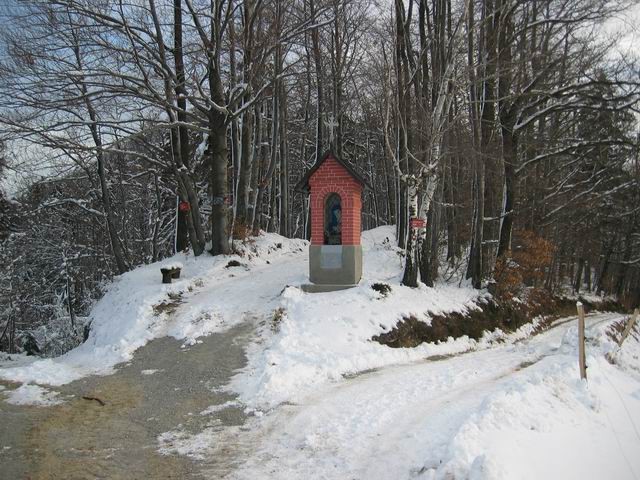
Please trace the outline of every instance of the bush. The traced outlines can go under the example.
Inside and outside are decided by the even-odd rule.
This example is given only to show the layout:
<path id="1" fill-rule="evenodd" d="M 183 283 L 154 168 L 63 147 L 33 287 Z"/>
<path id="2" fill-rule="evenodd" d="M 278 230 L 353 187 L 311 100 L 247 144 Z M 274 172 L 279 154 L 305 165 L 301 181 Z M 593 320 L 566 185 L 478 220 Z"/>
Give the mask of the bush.
<path id="1" fill-rule="evenodd" d="M 521 231 L 515 238 L 515 248 L 497 260 L 494 272 L 495 283 L 492 293 L 501 301 L 510 300 L 514 297 L 522 294 L 525 286 L 537 288 L 541 286 L 543 281 L 546 270 L 551 264 L 555 248 L 552 243 L 530 231 Z"/>
<path id="2" fill-rule="evenodd" d="M 233 239 L 236 240 L 246 241 L 253 233 L 250 226 L 244 221 L 236 220 L 233 226 Z"/>
<path id="3" fill-rule="evenodd" d="M 275 333 L 279 332 L 280 326 L 280 325 L 285 315 L 285 309 L 282 307 L 280 307 L 275 310 L 274 311 L 271 321 L 271 330 Z"/>

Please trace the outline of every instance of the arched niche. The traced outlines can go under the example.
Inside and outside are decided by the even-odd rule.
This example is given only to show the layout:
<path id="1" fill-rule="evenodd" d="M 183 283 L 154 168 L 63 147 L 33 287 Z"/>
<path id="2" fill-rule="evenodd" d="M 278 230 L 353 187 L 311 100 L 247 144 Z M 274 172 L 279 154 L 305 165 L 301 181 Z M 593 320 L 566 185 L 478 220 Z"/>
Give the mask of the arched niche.
<path id="1" fill-rule="evenodd" d="M 329 194 L 325 199 L 324 214 L 324 245 L 342 245 L 342 203 L 340 195 L 334 192 Z"/>

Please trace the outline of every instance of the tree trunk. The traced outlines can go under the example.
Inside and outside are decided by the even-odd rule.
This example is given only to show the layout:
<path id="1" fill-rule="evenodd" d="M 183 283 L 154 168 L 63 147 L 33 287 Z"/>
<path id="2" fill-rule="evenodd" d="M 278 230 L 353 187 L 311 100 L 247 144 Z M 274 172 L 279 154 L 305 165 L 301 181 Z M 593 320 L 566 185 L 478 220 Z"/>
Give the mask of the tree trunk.
<path id="1" fill-rule="evenodd" d="M 514 211 L 516 199 L 517 187 L 516 165 L 517 161 L 518 137 L 514 129 L 516 122 L 516 106 L 507 100 L 511 86 L 513 73 L 507 68 L 512 62 L 511 46 L 507 40 L 512 30 L 511 17 L 504 15 L 499 18 L 501 28 L 498 41 L 499 49 L 500 77 L 498 86 L 499 94 L 499 118 L 501 126 L 502 146 L 502 159 L 504 178 L 504 198 L 497 256 L 504 256 L 511 248 L 512 235 L 514 220 Z"/>
<path id="2" fill-rule="evenodd" d="M 256 233 L 260 226 L 257 222 L 260 210 L 261 200 L 259 197 L 259 184 L 261 181 L 261 170 L 263 166 L 265 156 L 264 152 L 262 118 L 263 115 L 262 104 L 256 104 L 254 115 L 255 123 L 254 134 L 255 140 L 253 148 L 253 157 L 250 181 L 250 192 L 248 195 L 250 200 L 248 206 L 247 221 L 253 233 Z"/>
<path id="3" fill-rule="evenodd" d="M 291 236 L 290 227 L 289 202 L 289 171 L 287 145 L 287 135 L 286 100 L 284 84 L 280 84 L 280 94 L 281 98 L 280 105 L 281 117 L 280 126 L 281 132 L 279 140 L 280 158 L 280 217 L 279 226 L 280 234 L 286 237 Z"/>
<path id="4" fill-rule="evenodd" d="M 476 153 L 475 157 L 474 182 L 473 194 L 474 200 L 473 229 L 468 268 L 467 273 L 467 278 L 471 278 L 473 287 L 477 289 L 481 288 L 482 284 L 483 268 L 483 251 L 482 247 L 483 239 L 483 223 L 484 201 L 484 162 Z"/>
<path id="5" fill-rule="evenodd" d="M 159 237 L 162 224 L 162 197 L 159 185 L 157 172 L 153 172 L 153 176 L 156 206 L 155 204 L 155 215 L 152 239 L 151 261 L 156 262 L 159 258 Z"/>
<path id="6" fill-rule="evenodd" d="M 406 250 L 405 266 L 403 275 L 402 284 L 414 288 L 418 286 L 418 279 L 420 260 L 419 262 L 420 248 L 418 235 L 419 235 L 418 229 L 414 228 L 410 228 L 407 241 Z M 409 208 L 409 217 L 417 217 L 418 213 L 418 191 L 415 185 L 411 185 L 409 188 L 410 201 Z"/>
<path id="7" fill-rule="evenodd" d="M 517 190 L 516 186 L 517 178 L 515 173 L 516 151 L 516 141 L 511 131 L 507 129 L 503 128 L 502 138 L 503 150 L 503 160 L 505 187 L 505 196 L 503 216 L 500 232 L 497 256 L 501 257 L 511 250 L 511 246 L 514 218 L 514 208 Z"/>
<path id="8" fill-rule="evenodd" d="M 432 201 L 427 216 L 427 224 L 426 237 L 422 243 L 422 250 L 420 256 L 420 275 L 422 283 L 430 287 L 434 286 L 435 275 L 434 274 L 437 270 L 436 258 L 437 250 L 437 230 L 438 228 L 435 209 L 435 205 Z"/>
<path id="9" fill-rule="evenodd" d="M 228 225 L 228 166 L 227 129 L 226 116 L 212 106 L 209 112 L 209 147 L 210 169 L 210 183 L 212 203 L 211 223 L 212 245 L 210 252 L 213 255 L 226 254 L 230 252 Z M 218 105 L 224 105 L 221 79 L 215 65 L 210 60 L 209 69 L 210 67 L 209 78 L 212 101 Z"/>
<path id="10" fill-rule="evenodd" d="M 241 132 L 241 141 L 238 170 L 238 182 L 236 192 L 236 222 L 241 225 L 248 226 L 248 219 L 250 218 L 249 197 L 249 189 L 254 159 L 252 155 L 253 150 L 252 146 L 253 126 L 253 113 L 251 109 L 247 109 L 243 114 Z"/>
<path id="11" fill-rule="evenodd" d="M 472 190 L 473 200 L 473 210 L 471 242 L 466 278 L 471 278 L 473 287 L 479 289 L 482 283 L 483 265 L 483 251 L 482 247 L 483 239 L 485 184 L 485 164 L 480 152 L 473 151 L 473 186 Z M 469 72 L 470 122 L 472 127 L 473 145 L 479 149 L 482 125 L 480 121 L 480 109 L 478 105 L 477 84 L 474 62 L 474 15 L 473 10 L 474 2 L 469 0 L 468 5 L 469 10 L 468 15 L 467 60 Z"/>
<path id="12" fill-rule="evenodd" d="M 387 155 L 383 153 L 382 164 L 383 162 L 384 179 L 386 188 L 387 212 L 387 220 L 388 224 L 397 224 L 397 220 L 396 203 L 397 199 L 396 186 L 396 176 L 392 167 L 390 169 L 389 166 L 390 161 L 387 156 Z"/>
<path id="13" fill-rule="evenodd" d="M 452 157 L 449 173 L 443 180 L 444 195 L 444 199 L 447 206 L 445 207 L 447 235 L 447 259 L 450 265 L 455 264 L 455 259 L 459 256 L 459 252 L 456 225 L 456 196 L 455 194 L 453 164 L 454 159 Z"/>
<path id="14" fill-rule="evenodd" d="M 620 298 L 623 296 L 625 289 L 624 290 L 625 281 L 627 274 L 629 262 L 631 260 L 632 246 L 632 228 L 629 228 L 628 232 L 625 239 L 625 248 L 622 260 L 618 265 L 616 279 L 614 287 L 614 293 Z"/>
<path id="15" fill-rule="evenodd" d="M 502 188 L 496 136 L 497 132 L 496 123 L 496 97 L 495 90 L 497 73 L 497 55 L 498 25 L 500 12 L 499 5 L 495 5 L 493 0 L 483 0 L 482 25 L 483 38 L 481 38 L 479 53 L 479 63 L 484 65 L 482 82 L 480 144 L 482 158 L 485 164 L 483 169 L 484 181 L 483 218 L 492 220 L 483 221 L 482 246 L 482 275 L 490 274 L 492 264 L 499 233 L 498 223 L 502 209 L 500 200 Z"/>
<path id="16" fill-rule="evenodd" d="M 611 256 L 613 252 L 614 246 L 617 242 L 617 239 L 613 239 L 605 248 L 605 252 L 599 271 L 597 281 L 597 286 L 596 293 L 600 293 L 600 292 L 605 290 L 605 281 L 607 280 L 610 263 Z"/>
<path id="17" fill-rule="evenodd" d="M 186 99 L 184 95 L 185 81 L 184 66 L 182 44 L 182 11 L 181 0 L 174 0 L 174 54 L 176 77 L 176 102 L 178 109 L 177 115 L 178 121 L 184 123 L 186 120 Z M 183 165 L 188 168 L 189 164 L 189 143 L 188 134 L 184 125 L 178 127 L 171 132 L 172 138 L 172 146 L 175 154 L 179 156 Z M 178 208 L 177 213 L 176 251 L 180 252 L 186 250 L 189 245 L 189 227 L 187 219 L 192 213 Z M 183 202 L 188 200 L 184 197 Z"/>
<path id="18" fill-rule="evenodd" d="M 581 256 L 578 261 L 578 265 L 575 277 L 574 288 L 575 293 L 579 293 L 582 283 L 582 277 L 585 263 L 585 259 Z"/>
<path id="19" fill-rule="evenodd" d="M 319 29 L 316 29 L 311 30 L 312 48 L 316 74 L 317 117 L 316 126 L 316 156 L 315 161 L 319 160 L 322 154 L 323 144 L 322 116 L 323 110 L 323 84 L 322 73 L 323 69 L 322 64 L 322 55 L 319 37 Z M 315 19 L 316 12 L 314 0 L 310 0 L 310 15 Z"/>

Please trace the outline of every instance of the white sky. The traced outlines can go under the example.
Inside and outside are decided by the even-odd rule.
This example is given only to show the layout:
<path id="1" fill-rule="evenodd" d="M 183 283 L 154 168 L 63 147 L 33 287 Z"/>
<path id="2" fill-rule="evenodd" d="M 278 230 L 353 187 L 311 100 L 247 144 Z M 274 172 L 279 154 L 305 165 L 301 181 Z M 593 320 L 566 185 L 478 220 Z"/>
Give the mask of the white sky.
<path id="1" fill-rule="evenodd" d="M 605 25 L 605 35 L 615 38 L 618 35 L 619 52 L 622 54 L 633 53 L 640 56 L 640 3 L 636 3 L 636 5 L 632 6 L 623 14 L 616 15 L 616 17 L 608 21 Z"/>
<path id="2" fill-rule="evenodd" d="M 604 35 L 612 39 L 618 37 L 618 47 L 616 52 L 611 52 L 614 57 L 621 55 L 634 56 L 640 58 L 640 0 L 634 0 L 635 4 L 626 11 L 605 23 L 603 30 Z M 14 159 L 13 165 L 24 171 L 19 174 L 10 170 L 5 172 L 6 178 L 0 181 L 0 189 L 4 190 L 7 195 L 14 195 L 23 181 L 32 181 L 34 176 L 41 175 L 47 171 L 37 162 L 33 163 L 33 157 L 42 157 L 42 153 L 34 156 L 34 149 L 24 145 L 14 155 L 19 158 Z M 0 27 L 10 20 L 11 14 L 15 9 L 17 4 L 16 0 L 0 0 Z M 0 55 L 4 53 L 0 44 Z M 15 165 L 15 159 L 19 165 Z M 33 177 L 28 180 L 27 177 Z"/>

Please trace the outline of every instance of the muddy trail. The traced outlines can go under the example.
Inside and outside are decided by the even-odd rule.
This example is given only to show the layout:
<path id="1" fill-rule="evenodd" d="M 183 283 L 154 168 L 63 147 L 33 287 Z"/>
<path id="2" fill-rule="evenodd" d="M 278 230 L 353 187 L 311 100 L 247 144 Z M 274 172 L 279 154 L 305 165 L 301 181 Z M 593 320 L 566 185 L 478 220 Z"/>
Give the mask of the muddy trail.
<path id="1" fill-rule="evenodd" d="M 0 401 L 0 479 L 142 479 L 201 478 L 201 471 L 224 470 L 233 463 L 233 450 L 223 449 L 217 457 L 197 461 L 183 455 L 159 453 L 158 435 L 177 429 L 188 434 L 200 432 L 207 427 L 221 429 L 237 427 L 245 422 L 243 410 L 233 404 L 234 396 L 222 390 L 236 370 L 245 366 L 244 348 L 254 329 L 250 321 L 221 333 L 201 338 L 201 343 L 183 347 L 183 342 L 167 337 L 154 340 L 137 351 L 131 361 L 118 367 L 113 375 L 88 377 L 54 389 L 65 403 L 47 407 L 19 406 Z M 206 415 L 200 414 L 210 406 L 229 404 Z M 2 382 L 8 390 L 18 386 Z"/>

